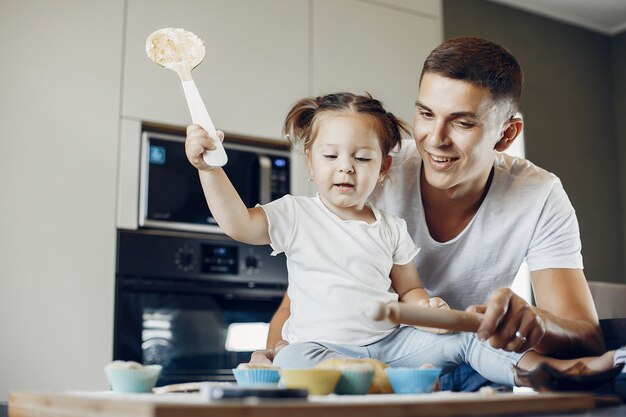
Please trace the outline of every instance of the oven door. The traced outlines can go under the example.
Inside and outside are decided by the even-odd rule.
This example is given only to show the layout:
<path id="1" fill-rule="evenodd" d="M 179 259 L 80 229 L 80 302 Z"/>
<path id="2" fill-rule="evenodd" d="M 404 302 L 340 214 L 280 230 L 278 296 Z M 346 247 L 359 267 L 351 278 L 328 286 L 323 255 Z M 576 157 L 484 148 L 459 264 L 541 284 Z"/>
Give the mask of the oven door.
<path id="1" fill-rule="evenodd" d="M 251 351 L 264 348 L 268 324 L 284 293 L 284 287 L 270 286 L 253 288 L 232 286 L 235 284 L 215 281 L 191 281 L 118 277 L 116 287 L 114 350 L 114 360 L 132 360 L 146 364 L 161 364 L 163 369 L 157 385 L 199 381 L 234 381 L 231 369 L 243 362 L 249 362 Z"/>

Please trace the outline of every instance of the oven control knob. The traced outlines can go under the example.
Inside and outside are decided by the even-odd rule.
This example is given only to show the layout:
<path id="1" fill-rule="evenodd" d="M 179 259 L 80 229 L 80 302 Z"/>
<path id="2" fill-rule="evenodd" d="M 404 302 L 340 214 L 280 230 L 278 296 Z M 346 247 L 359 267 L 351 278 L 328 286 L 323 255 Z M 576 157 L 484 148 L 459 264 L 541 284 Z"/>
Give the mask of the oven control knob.
<path id="1" fill-rule="evenodd" d="M 179 269 L 185 272 L 188 272 L 193 270 L 195 266 L 194 262 L 195 258 L 193 249 L 186 245 L 181 247 L 176 251 L 175 258 L 175 263 Z"/>
<path id="2" fill-rule="evenodd" d="M 262 262 L 260 261 L 259 257 L 253 254 L 250 254 L 244 258 L 243 264 L 245 272 L 249 274 L 257 273 L 259 272 L 259 268 L 262 266 Z"/>
<path id="3" fill-rule="evenodd" d="M 246 270 L 247 269 L 254 269 L 258 267 L 258 258 L 254 256 L 247 256 L 245 259 Z"/>

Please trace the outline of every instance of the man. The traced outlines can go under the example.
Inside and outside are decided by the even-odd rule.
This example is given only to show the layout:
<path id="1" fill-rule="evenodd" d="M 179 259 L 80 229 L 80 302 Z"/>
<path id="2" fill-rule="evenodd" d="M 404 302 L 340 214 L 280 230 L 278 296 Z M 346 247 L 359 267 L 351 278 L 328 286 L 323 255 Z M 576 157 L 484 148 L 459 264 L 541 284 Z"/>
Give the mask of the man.
<path id="1" fill-rule="evenodd" d="M 451 307 L 484 313 L 484 319 L 476 334 L 478 338 L 504 350 L 521 352 L 532 348 L 542 354 L 561 357 L 600 354 L 604 348 L 596 312 L 582 269 L 581 245 L 575 212 L 557 177 L 527 161 L 502 154 L 520 134 L 523 122 L 516 116 L 521 96 L 523 77 L 519 64 L 509 52 L 497 44 L 477 38 L 456 38 L 445 42 L 434 50 L 426 60 L 422 71 L 413 128 L 415 141 L 405 141 L 402 150 L 395 155 L 389 179 L 378 192 L 373 202 L 377 207 L 404 218 L 414 240 L 422 250 L 416 258 L 416 266 L 430 295 L 442 297 Z M 271 322 L 267 351 L 254 352 L 252 361 L 270 361 L 275 351 L 284 345 L 280 332 L 289 314 L 289 300 L 287 294 Z M 532 306 L 508 289 L 524 259 L 528 262 L 537 307 Z M 472 385 L 461 383 L 457 388 L 472 390 L 483 384 L 472 377 Z M 444 387 L 453 388 L 449 379 Z"/>

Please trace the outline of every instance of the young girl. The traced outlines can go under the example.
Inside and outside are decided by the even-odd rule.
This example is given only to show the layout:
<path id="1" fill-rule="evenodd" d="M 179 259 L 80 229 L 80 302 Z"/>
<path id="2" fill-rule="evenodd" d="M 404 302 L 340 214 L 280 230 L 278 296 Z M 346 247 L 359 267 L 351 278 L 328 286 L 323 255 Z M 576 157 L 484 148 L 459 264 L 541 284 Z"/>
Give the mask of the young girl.
<path id="1" fill-rule="evenodd" d="M 285 251 L 289 276 L 288 294 L 291 314 L 282 330 L 283 338 L 290 343 L 277 353 L 274 363 L 281 367 L 310 367 L 323 360 L 337 357 L 374 358 L 393 366 L 417 366 L 431 364 L 448 373 L 461 363 L 468 363 L 490 381 L 515 385 L 512 365 L 531 370 L 543 360 L 563 370 L 575 362 L 545 358 L 533 352 L 522 354 L 495 349 L 468 333 L 441 334 L 369 319 L 362 311 L 379 302 L 398 301 L 419 303 L 437 308 L 448 308 L 441 298 L 430 298 L 422 285 L 412 260 L 419 250 L 411 240 L 403 220 L 376 209 L 368 203 L 368 198 L 378 183 L 382 183 L 391 163 L 390 150 L 400 144 L 401 132 L 409 132 L 405 124 L 383 108 L 380 102 L 368 96 L 339 93 L 297 101 L 286 117 L 283 132 L 297 142 L 302 142 L 312 181 L 318 190 L 315 197 L 287 196 L 265 205 L 247 209 L 222 169 L 207 166 L 202 159 L 203 152 L 214 148 L 205 130 L 196 125 L 188 126 L 186 152 L 189 161 L 198 169 L 205 196 L 211 212 L 224 232 L 235 240 L 256 245 L 270 244 L 276 254 Z M 586 364 L 593 370 L 605 370 L 613 366 L 613 353 L 588 359 Z"/>

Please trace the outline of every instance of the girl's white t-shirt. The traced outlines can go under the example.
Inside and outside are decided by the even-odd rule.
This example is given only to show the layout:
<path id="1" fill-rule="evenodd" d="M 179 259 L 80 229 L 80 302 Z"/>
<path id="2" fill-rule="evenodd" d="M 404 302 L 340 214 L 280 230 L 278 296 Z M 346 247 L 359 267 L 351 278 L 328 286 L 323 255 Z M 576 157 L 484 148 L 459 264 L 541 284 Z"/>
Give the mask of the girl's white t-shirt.
<path id="1" fill-rule="evenodd" d="M 393 161 L 388 180 L 373 193 L 371 202 L 381 209 L 405 219 L 410 235 L 421 249 L 420 256 L 414 260 L 426 290 L 433 296 L 440 296 L 454 309 L 465 309 L 468 305 L 484 303 L 493 290 L 503 287 L 510 287 L 523 261 L 527 261 L 530 271 L 552 268 L 583 269 L 579 228 L 575 213 L 558 177 L 536 166 L 527 160 L 500 153 L 496 155 L 493 179 L 487 194 L 476 215 L 461 233 L 448 242 L 438 242 L 430 236 L 425 220 L 420 189 L 420 174 L 422 162 L 413 140 L 404 140 L 401 151 L 392 153 Z"/>
<path id="2" fill-rule="evenodd" d="M 309 341 L 325 342 L 353 346 L 363 346 L 382 339 L 395 329 L 396 325 L 388 321 L 374 321 L 366 316 L 365 311 L 380 302 L 398 301 L 398 297 L 392 288 L 389 275 L 393 264 L 403 265 L 409 263 L 419 251 L 407 231 L 405 221 L 372 207 L 376 220 L 371 224 L 361 221 L 341 219 L 327 209 L 318 197 L 304 197 L 287 195 L 263 206 L 269 222 L 269 233 L 274 254 L 285 252 L 289 277 L 290 317 L 283 326 L 282 337 L 291 343 Z"/>

